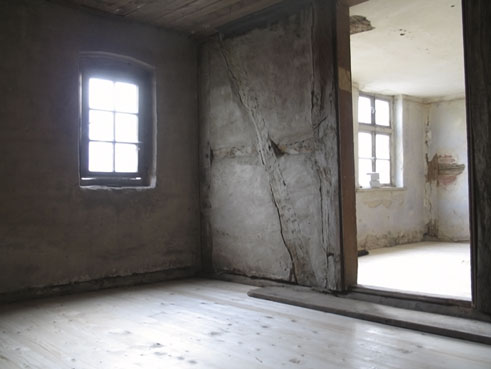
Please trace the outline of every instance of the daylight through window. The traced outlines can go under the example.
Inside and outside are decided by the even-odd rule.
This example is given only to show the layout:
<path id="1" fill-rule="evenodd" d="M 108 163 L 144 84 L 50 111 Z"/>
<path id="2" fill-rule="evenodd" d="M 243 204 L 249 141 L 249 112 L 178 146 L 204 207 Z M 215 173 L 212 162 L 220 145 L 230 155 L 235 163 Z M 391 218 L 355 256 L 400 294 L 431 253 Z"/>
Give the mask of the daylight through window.
<path id="1" fill-rule="evenodd" d="M 151 76 L 147 70 L 126 61 L 121 61 L 105 58 L 93 58 L 84 58 L 82 65 L 81 174 L 81 185 L 88 185 L 92 184 L 114 186 L 148 185 L 152 158 L 152 107 Z"/>
<path id="2" fill-rule="evenodd" d="M 372 173 L 378 174 L 380 185 L 388 186 L 392 185 L 392 136 L 391 111 L 391 101 L 388 99 L 377 98 L 373 96 L 361 95 L 358 101 L 358 180 L 360 187 L 365 188 L 373 187 L 370 183 L 372 179 L 376 179 L 377 175 L 373 176 Z"/>

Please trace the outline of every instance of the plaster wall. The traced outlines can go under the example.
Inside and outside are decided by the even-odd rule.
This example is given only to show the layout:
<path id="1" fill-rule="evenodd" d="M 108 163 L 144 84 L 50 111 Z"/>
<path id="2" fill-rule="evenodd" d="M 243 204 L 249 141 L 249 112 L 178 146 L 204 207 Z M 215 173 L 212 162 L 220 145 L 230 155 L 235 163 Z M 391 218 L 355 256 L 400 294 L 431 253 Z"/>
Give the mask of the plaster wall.
<path id="1" fill-rule="evenodd" d="M 400 148 L 402 142 L 402 150 L 395 150 L 394 162 L 396 187 L 373 189 L 358 189 L 356 193 L 357 207 L 358 249 L 371 249 L 421 241 L 425 232 L 424 184 L 425 168 L 425 148 L 424 144 L 426 123 L 428 112 L 427 106 L 418 100 L 402 96 L 394 98 L 393 120 L 394 124 L 393 140 L 400 143 L 395 146 Z M 353 95 L 355 110 L 358 92 L 355 87 Z M 353 116 L 357 117 L 356 109 Z M 355 133 L 357 124 L 355 123 Z"/>
<path id="2" fill-rule="evenodd" d="M 2 53 L 0 60 L 0 167 L 2 178 L 0 185 L 0 292 L 15 291 L 30 287 L 56 285 L 99 278 L 182 268 L 196 269 L 199 264 L 199 208 L 197 100 L 197 48 L 194 42 L 181 35 L 95 15 L 37 0 L 2 0 L 0 4 L 0 46 Z M 155 67 L 157 126 L 156 188 L 145 190 L 84 190 L 79 187 L 78 151 L 79 129 L 79 89 L 78 58 L 81 51 L 105 51 L 138 59 Z"/>
<path id="3" fill-rule="evenodd" d="M 323 176 L 334 179 L 337 168 L 336 156 L 329 156 L 327 167 L 321 167 L 317 158 L 324 152 L 316 138 L 316 131 L 324 129 L 325 122 L 314 123 L 312 118 L 313 100 L 312 9 L 308 8 L 298 14 L 267 28 L 256 29 L 243 35 L 221 41 L 213 40 L 204 45 L 201 58 L 201 111 L 203 163 L 205 184 L 202 195 L 204 217 L 208 234 L 206 241 L 214 271 L 272 279 L 325 287 L 328 279 L 328 253 L 326 245 L 334 233 L 326 231 L 323 224 L 336 225 L 339 219 L 327 219 L 322 207 L 323 190 L 335 197 L 336 192 L 326 182 Z M 328 197 L 323 199 L 333 210 L 337 207 Z M 326 138 L 336 140 L 335 132 L 327 132 Z M 334 143 L 328 149 L 337 150 Z"/>
<path id="4" fill-rule="evenodd" d="M 377 189 L 357 189 L 357 211 L 358 249 L 370 249 L 431 239 L 446 241 L 469 241 L 469 226 L 466 121 L 465 99 L 429 103 L 415 98 L 400 96 L 394 99 L 394 139 L 402 143 L 402 150 L 396 149 L 394 158 L 396 187 Z M 355 111 L 358 92 L 355 87 L 353 96 Z"/>
<path id="5" fill-rule="evenodd" d="M 439 170 L 437 178 L 430 178 L 431 191 L 435 193 L 433 197 L 433 208 L 432 215 L 435 228 L 433 233 L 439 240 L 466 241 L 470 240 L 469 221 L 468 167 L 467 151 L 466 107 L 465 99 L 458 99 L 450 101 L 441 101 L 430 104 L 429 111 L 429 126 L 431 134 L 428 140 L 428 158 L 435 160 L 435 164 L 439 164 Z"/>

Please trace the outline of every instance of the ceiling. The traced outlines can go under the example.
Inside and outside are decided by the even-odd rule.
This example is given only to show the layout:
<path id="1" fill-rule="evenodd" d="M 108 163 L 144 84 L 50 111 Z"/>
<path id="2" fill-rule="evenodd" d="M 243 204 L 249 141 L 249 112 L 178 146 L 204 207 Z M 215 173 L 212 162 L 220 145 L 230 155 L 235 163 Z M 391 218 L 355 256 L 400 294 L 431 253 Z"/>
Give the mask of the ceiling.
<path id="1" fill-rule="evenodd" d="M 123 18 L 170 29 L 203 36 L 214 34 L 219 27 L 279 3 L 284 0 L 64 0 L 65 3 L 71 3 L 77 6 L 93 9 L 118 16 Z"/>
<path id="2" fill-rule="evenodd" d="M 375 29 L 351 35 L 352 70 L 353 80 L 362 91 L 393 95 L 402 94 L 429 99 L 454 96 L 463 96 L 465 91 L 461 0 L 372 0 L 355 6 L 350 9 L 351 15 L 359 15 L 367 17 Z"/>

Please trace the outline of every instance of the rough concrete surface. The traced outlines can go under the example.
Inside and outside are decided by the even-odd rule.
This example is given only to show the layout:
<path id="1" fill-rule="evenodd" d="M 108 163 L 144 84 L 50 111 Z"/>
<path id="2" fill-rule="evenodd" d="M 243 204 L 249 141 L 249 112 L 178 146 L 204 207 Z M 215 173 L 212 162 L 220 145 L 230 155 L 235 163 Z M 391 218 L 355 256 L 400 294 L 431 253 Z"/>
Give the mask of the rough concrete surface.
<path id="1" fill-rule="evenodd" d="M 313 122 L 312 115 L 313 104 L 312 9 L 308 8 L 299 14 L 267 28 L 254 30 L 244 35 L 222 41 L 216 39 L 205 44 L 202 51 L 202 69 L 201 74 L 202 94 L 201 120 L 203 133 L 201 139 L 203 167 L 207 169 L 203 175 L 208 184 L 202 187 L 206 213 L 204 222 L 210 233 L 207 245 L 215 271 L 294 282 L 306 285 L 326 286 L 328 252 L 324 238 L 321 191 L 322 185 L 329 186 L 324 178 L 331 178 L 329 169 L 318 165 L 319 146 L 315 141 L 315 132 L 323 122 Z M 331 157 L 329 165 L 337 169 L 336 157 Z M 327 225 L 338 220 L 328 218 Z"/>
<path id="2" fill-rule="evenodd" d="M 195 43 L 183 36 L 153 28 L 101 17 L 37 0 L 5 0 L 0 2 L 0 44 L 2 51 L 0 62 L 0 167 L 2 174 L 0 186 L 0 292 L 140 273 L 199 266 L 199 238 L 197 88 L 197 55 Z M 79 187 L 78 154 L 79 126 L 79 84 L 78 59 L 81 51 L 104 51 L 132 57 L 154 66 L 157 90 L 157 188 L 147 190 L 118 190 L 110 191 L 84 190 Z"/>

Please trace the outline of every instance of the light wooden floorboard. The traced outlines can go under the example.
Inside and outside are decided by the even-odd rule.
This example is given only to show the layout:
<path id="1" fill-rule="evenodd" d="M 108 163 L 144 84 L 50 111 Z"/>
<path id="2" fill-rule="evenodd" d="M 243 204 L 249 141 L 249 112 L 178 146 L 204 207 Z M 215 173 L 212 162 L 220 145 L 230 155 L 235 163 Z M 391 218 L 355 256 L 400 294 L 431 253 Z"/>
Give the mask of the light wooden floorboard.
<path id="1" fill-rule="evenodd" d="M 0 369 L 21 368 L 100 368 L 109 369 L 150 368 L 154 369 L 177 368 L 375 368 L 491 368 L 491 347 L 402 329 L 248 297 L 247 293 L 252 287 L 226 282 L 203 280 L 186 280 L 148 286 L 98 292 L 3 306 L 0 310 Z"/>
<path id="2" fill-rule="evenodd" d="M 421 242 L 391 247 L 371 250 L 369 255 L 358 258 L 358 284 L 363 285 L 399 290 L 412 293 L 438 295 L 467 300 L 471 299 L 470 243 L 430 242 Z"/>

